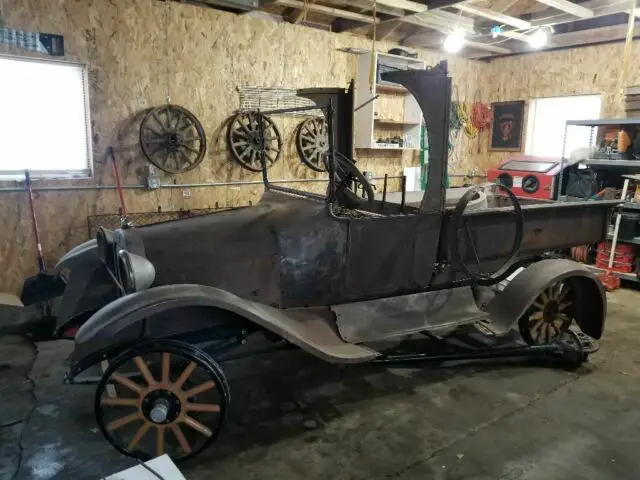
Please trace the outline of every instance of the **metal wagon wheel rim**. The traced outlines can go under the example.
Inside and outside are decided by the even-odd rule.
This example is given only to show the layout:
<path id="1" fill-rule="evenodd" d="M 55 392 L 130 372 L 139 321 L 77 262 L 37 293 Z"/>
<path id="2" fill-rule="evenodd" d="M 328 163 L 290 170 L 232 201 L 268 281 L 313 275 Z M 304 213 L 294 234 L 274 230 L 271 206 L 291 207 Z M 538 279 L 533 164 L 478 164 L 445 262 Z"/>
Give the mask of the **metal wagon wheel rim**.
<path id="1" fill-rule="evenodd" d="M 203 161 L 206 150 L 206 136 L 202 125 L 193 113 L 180 106 L 167 104 L 150 110 L 143 119 L 140 128 L 140 142 L 143 153 L 150 162 L 162 170 L 169 173 L 184 173 L 197 167 Z"/>
<path id="2" fill-rule="evenodd" d="M 568 330 L 572 323 L 573 291 L 570 283 L 560 281 L 544 289 L 534 301 L 522 319 L 521 326 L 521 332 L 528 344 L 548 344 L 563 332 Z"/>
<path id="3" fill-rule="evenodd" d="M 228 386 L 220 369 L 209 357 L 190 345 L 173 342 L 165 342 L 148 348 L 132 349 L 116 359 L 105 373 L 96 391 L 95 404 L 96 419 L 105 438 L 118 450 L 126 455 L 145 460 L 167 453 L 176 461 L 183 460 L 195 456 L 209 446 L 217 437 L 224 420 L 229 401 Z M 123 367 L 128 364 L 135 366 L 132 372 L 124 373 Z M 197 378 L 206 379 L 200 382 Z"/>
<path id="4" fill-rule="evenodd" d="M 328 138 L 326 124 L 324 118 L 311 118 L 301 122 L 297 130 L 296 137 L 296 145 L 300 158 L 307 166 L 316 171 L 322 172 L 327 170 L 324 160 L 328 147 Z"/>
<path id="5" fill-rule="evenodd" d="M 227 135 L 228 146 L 233 159 L 246 169 L 256 172 L 262 171 L 261 160 L 261 153 L 264 151 L 267 168 L 271 167 L 279 158 L 282 150 L 282 140 L 279 130 L 270 117 L 253 112 L 240 112 L 230 119 Z M 260 115 L 263 119 L 264 149 L 261 142 L 258 119 Z"/>

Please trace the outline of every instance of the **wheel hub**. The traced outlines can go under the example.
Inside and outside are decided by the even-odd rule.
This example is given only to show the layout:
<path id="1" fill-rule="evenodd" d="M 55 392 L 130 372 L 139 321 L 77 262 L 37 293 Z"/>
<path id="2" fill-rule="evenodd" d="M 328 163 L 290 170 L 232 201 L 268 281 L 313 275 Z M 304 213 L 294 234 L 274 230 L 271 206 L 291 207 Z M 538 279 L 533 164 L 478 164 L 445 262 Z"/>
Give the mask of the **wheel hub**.
<path id="1" fill-rule="evenodd" d="M 554 321 L 558 316 L 560 312 L 559 303 L 555 300 L 551 300 L 546 304 L 543 312 L 543 316 L 545 321 L 550 322 Z"/>
<path id="2" fill-rule="evenodd" d="M 181 403 L 177 395 L 169 390 L 161 389 L 151 390 L 143 399 L 141 408 L 143 415 L 150 421 L 156 424 L 165 424 L 172 423 L 181 414 Z"/>

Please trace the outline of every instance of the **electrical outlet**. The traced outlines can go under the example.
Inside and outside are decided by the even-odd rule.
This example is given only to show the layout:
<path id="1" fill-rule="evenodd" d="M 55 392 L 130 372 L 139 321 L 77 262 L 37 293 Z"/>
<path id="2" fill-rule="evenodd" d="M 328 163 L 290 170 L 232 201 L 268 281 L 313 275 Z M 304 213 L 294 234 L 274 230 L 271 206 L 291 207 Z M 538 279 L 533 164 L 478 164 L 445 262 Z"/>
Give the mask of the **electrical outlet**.
<path id="1" fill-rule="evenodd" d="M 182 193 L 183 197 L 189 197 L 191 196 L 191 192 L 190 189 L 186 188 L 182 190 Z"/>

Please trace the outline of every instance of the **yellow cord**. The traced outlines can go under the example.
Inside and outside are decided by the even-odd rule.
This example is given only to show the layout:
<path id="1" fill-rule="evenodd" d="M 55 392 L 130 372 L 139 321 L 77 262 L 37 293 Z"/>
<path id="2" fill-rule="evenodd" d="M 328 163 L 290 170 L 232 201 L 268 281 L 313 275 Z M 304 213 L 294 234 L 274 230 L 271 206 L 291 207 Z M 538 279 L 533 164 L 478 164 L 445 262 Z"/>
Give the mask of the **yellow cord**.
<path id="1" fill-rule="evenodd" d="M 475 138 L 478 135 L 479 131 L 477 127 L 472 124 L 470 117 L 470 112 L 467 104 L 460 101 L 456 106 L 457 115 L 463 128 L 463 130 L 466 136 L 471 139 Z"/>
<path id="2" fill-rule="evenodd" d="M 373 3 L 372 16 L 373 14 L 373 32 L 372 30 L 373 37 L 371 51 L 370 69 L 369 76 L 370 90 L 373 94 L 375 82 L 375 63 L 376 35 L 377 37 L 376 28 L 376 23 L 377 15 L 376 11 L 377 5 L 377 0 L 374 0 Z"/>

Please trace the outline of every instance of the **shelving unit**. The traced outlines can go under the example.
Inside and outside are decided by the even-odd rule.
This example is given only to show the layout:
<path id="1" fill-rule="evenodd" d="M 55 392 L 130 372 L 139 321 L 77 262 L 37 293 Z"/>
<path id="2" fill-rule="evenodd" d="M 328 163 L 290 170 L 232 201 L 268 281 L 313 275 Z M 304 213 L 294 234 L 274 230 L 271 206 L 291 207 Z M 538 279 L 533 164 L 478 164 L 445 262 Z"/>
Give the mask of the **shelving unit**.
<path id="1" fill-rule="evenodd" d="M 359 55 L 355 87 L 354 131 L 354 145 L 356 149 L 407 150 L 420 150 L 420 138 L 423 122 L 422 113 L 414 97 L 402 86 L 384 82 L 380 77 L 380 68 L 399 69 L 425 69 L 425 61 L 375 51 L 374 63 L 375 67 L 374 76 L 376 82 L 372 92 L 370 88 L 370 78 L 371 52 Z M 390 118 L 388 112 L 378 111 L 382 102 L 380 98 L 371 101 L 376 95 L 383 96 L 392 96 L 403 102 L 402 118 Z M 403 145 L 379 142 L 379 139 L 389 135 L 388 130 L 396 130 L 403 141 Z M 356 109 L 363 104 L 362 108 Z"/>

